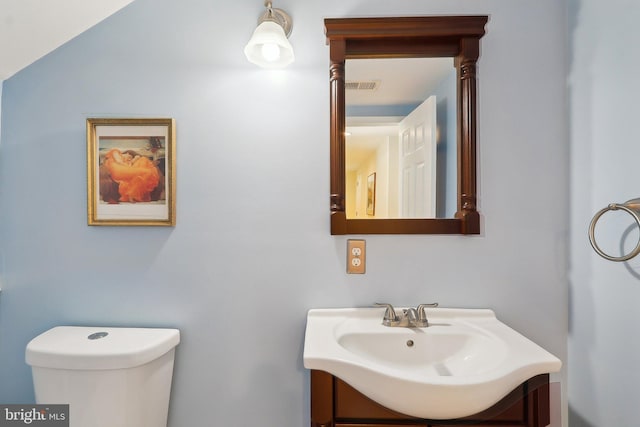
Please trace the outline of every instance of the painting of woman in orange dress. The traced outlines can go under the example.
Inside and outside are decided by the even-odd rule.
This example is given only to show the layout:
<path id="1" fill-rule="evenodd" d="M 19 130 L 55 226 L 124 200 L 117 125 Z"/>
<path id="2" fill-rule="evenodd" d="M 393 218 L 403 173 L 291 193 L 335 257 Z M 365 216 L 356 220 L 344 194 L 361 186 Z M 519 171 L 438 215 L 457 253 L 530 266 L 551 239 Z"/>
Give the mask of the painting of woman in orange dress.
<path id="1" fill-rule="evenodd" d="M 100 199 L 107 204 L 157 202 L 164 199 L 164 174 L 158 166 L 158 161 L 137 152 L 148 151 L 151 157 L 157 152 L 157 141 L 150 141 L 145 148 L 139 147 L 135 149 L 127 149 L 120 147 L 107 149 L 100 166 Z"/>

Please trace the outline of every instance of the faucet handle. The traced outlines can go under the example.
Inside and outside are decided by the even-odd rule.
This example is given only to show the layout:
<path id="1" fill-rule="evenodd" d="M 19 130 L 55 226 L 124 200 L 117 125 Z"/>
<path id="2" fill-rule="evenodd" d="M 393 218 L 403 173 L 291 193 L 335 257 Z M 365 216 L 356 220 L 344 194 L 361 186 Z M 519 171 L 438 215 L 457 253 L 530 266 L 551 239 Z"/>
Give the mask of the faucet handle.
<path id="1" fill-rule="evenodd" d="M 386 308 L 386 309 L 383 320 L 383 324 L 385 322 L 389 323 L 390 322 L 397 322 L 399 319 L 392 305 L 388 303 L 377 303 L 376 301 L 375 306 L 387 307 Z"/>
<path id="2" fill-rule="evenodd" d="M 431 303 L 429 304 L 419 304 L 417 307 L 418 316 L 418 320 L 426 323 L 427 320 L 425 308 L 428 307 L 438 307 L 439 303 Z"/>

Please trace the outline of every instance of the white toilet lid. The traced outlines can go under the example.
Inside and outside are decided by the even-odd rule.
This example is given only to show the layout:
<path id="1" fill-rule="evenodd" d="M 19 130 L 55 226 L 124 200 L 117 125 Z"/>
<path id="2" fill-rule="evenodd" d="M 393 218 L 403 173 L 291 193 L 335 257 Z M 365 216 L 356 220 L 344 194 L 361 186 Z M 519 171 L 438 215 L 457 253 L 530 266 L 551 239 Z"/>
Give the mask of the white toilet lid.
<path id="1" fill-rule="evenodd" d="M 26 349 L 26 363 L 33 366 L 61 369 L 95 370 L 131 368 L 147 363 L 163 355 L 175 347 L 180 341 L 180 332 L 176 329 L 143 328 L 99 327 L 58 326 L 47 331 L 30 341 Z"/>

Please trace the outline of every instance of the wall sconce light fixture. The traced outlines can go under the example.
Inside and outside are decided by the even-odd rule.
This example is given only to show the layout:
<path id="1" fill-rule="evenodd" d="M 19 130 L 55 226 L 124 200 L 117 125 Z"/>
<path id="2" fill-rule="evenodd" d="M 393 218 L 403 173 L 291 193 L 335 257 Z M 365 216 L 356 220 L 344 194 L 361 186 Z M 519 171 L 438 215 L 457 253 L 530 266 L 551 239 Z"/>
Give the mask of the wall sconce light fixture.
<path id="1" fill-rule="evenodd" d="M 290 16 L 281 9 L 273 8 L 270 0 L 265 3 L 267 10 L 259 19 L 257 27 L 248 43 L 245 47 L 244 52 L 249 61 L 264 68 L 283 68 L 294 61 L 294 54 L 293 49 L 288 39 L 292 29 L 292 21 Z"/>

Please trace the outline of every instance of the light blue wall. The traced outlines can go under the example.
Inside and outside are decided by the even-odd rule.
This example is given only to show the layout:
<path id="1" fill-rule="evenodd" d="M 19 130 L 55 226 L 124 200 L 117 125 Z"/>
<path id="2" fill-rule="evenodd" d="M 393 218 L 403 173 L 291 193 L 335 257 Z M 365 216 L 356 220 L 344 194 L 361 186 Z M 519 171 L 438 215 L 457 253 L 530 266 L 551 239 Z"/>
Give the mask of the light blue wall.
<path id="1" fill-rule="evenodd" d="M 262 1 L 136 0 L 128 7 L 5 82 L 2 99 L 2 143 L 0 147 L 0 250 L 5 257 L 0 298 L 0 403 L 33 401 L 30 371 L 24 363 L 24 347 L 32 337 L 59 324 L 166 326 L 180 327 L 183 337 L 177 353 L 170 426 L 303 426 L 308 424 L 308 375 L 301 363 L 306 311 L 310 308 L 367 305 L 375 301 L 409 304 L 437 301 L 444 306 L 493 308 L 504 321 L 565 360 L 567 341 L 567 295 L 566 260 L 568 159 L 565 104 L 566 15 L 561 1 L 545 0 L 529 2 L 434 0 L 428 2 L 372 0 L 283 0 L 276 4 L 294 16 L 292 39 L 298 61 L 282 72 L 259 70 L 245 60 L 242 51 L 262 10 Z M 324 17 L 414 15 L 419 14 L 490 14 L 479 66 L 479 208 L 482 213 L 482 236 L 366 236 L 368 253 L 367 275 L 345 275 L 346 238 L 329 236 L 329 130 L 328 52 L 323 32 Z M 177 125 L 177 226 L 173 228 L 87 227 L 86 222 L 85 121 L 86 117 L 174 117 Z"/>
<path id="2" fill-rule="evenodd" d="M 2 105 L 1 99 L 2 101 L 2 95 L 3 81 L 0 81 L 0 136 L 1 134 L 1 116 L 2 118 L 1 109 Z M 1 287 L 1 282 L 0 284 L 0 289 Z M 1 139 L 0 142 L 1 144 Z"/>
<path id="3" fill-rule="evenodd" d="M 633 44 L 640 39 L 640 4 L 634 1 L 618 0 L 603 2 L 596 0 L 571 0 L 570 7 L 572 53 L 569 78 L 571 118 L 571 275 L 571 328 L 569 344 L 569 394 L 572 427 L 638 426 L 638 403 L 640 399 L 640 341 L 638 337 L 638 304 L 640 300 L 640 260 L 635 258 L 625 263 L 613 263 L 600 257 L 590 248 L 587 232 L 592 216 L 610 203 L 640 197 L 639 173 L 640 143 L 637 130 L 640 87 L 636 72 L 640 66 L 640 52 Z M 627 254 L 638 242 L 638 232 L 629 215 L 608 213 L 599 220 L 597 228 L 597 243 L 607 252 L 615 256 L 621 255 L 620 245 Z"/>

